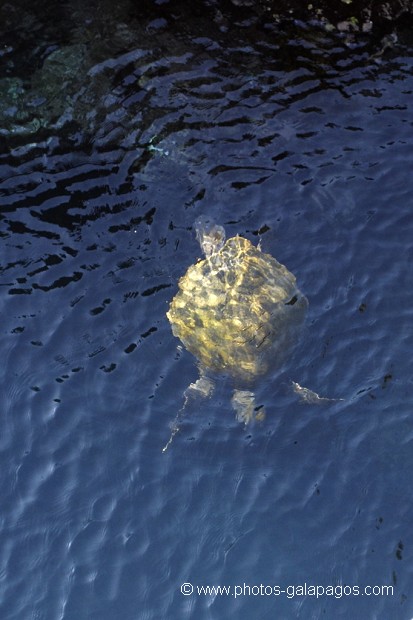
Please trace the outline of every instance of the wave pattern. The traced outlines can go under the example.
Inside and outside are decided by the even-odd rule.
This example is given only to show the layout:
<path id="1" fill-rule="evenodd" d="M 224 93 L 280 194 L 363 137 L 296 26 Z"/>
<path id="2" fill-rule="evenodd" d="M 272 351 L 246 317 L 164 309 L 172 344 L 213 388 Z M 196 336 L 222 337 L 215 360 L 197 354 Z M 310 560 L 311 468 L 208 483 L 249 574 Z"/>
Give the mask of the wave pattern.
<path id="1" fill-rule="evenodd" d="M 412 468 L 411 401 L 412 227 L 410 200 L 412 56 L 408 41 L 401 40 L 393 49 L 374 50 L 367 41 L 326 31 L 319 25 L 232 20 L 230 13 L 210 7 L 188 19 L 162 8 L 136 7 L 125 0 L 115 6 L 72 3 L 40 13 L 23 6 L 20 14 L 0 8 L 6 46 L 0 56 L 4 77 L 0 79 L 0 297 L 2 322 L 1 431 L 0 614 L 3 620 L 30 618 L 60 619 L 247 618 L 409 618 L 413 615 L 409 481 Z M 224 224 L 229 235 L 244 234 L 289 267 L 311 303 L 306 333 L 290 361 L 255 388 L 257 400 L 268 414 L 263 424 L 243 429 L 232 416 L 230 383 L 222 379 L 210 399 L 187 408 L 168 452 L 162 453 L 188 384 L 197 379 L 197 365 L 172 336 L 165 314 L 179 277 L 201 254 L 191 231 L 195 218 L 204 212 Z M 394 596 L 355 597 L 219 596 L 183 596 L 179 586 L 186 581 L 196 585 L 394 585 Z M 301 404 L 291 389 L 291 380 L 336 400 L 323 407 Z"/>

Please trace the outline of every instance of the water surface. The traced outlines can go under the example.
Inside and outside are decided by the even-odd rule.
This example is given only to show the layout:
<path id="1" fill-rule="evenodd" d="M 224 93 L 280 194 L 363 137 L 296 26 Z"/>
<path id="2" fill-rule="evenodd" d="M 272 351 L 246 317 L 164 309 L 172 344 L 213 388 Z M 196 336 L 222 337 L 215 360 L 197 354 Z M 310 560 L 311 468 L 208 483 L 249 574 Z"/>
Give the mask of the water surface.
<path id="1" fill-rule="evenodd" d="M 18 15 L 2 4 L 4 47 L 1 61 L 0 262 L 3 370 L 1 380 L 0 616 L 4 619 L 86 620 L 215 619 L 413 618 L 410 478 L 413 464 L 411 349 L 413 229 L 411 202 L 413 61 L 411 42 L 404 34 L 392 49 L 379 50 L 366 41 L 298 24 L 253 23 L 211 10 L 184 20 L 165 11 L 139 11 L 128 3 L 79 5 L 75 2 L 39 13 L 25 4 Z M 172 335 L 165 313 L 182 274 L 201 255 L 191 225 L 204 212 L 224 225 L 228 235 L 242 234 L 287 265 L 310 302 L 306 331 L 295 353 L 256 388 L 256 399 L 267 411 L 265 422 L 245 428 L 234 419 L 230 384 L 222 378 L 211 398 L 188 408 L 170 449 L 162 453 L 187 385 L 198 377 L 196 363 Z M 186 581 L 196 586 L 360 586 L 393 585 L 393 596 L 247 595 L 182 595 L 180 588 Z M 293 380 L 324 396 L 343 399 L 322 407 L 301 403 L 290 387 Z"/>

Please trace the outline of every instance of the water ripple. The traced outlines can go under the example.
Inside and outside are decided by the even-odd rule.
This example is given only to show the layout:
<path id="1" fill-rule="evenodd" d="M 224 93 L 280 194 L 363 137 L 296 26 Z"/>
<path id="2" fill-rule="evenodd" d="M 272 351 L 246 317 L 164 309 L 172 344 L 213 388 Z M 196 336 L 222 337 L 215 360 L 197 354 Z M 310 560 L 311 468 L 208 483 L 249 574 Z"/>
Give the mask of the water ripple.
<path id="1" fill-rule="evenodd" d="M 406 42 L 377 55 L 366 40 L 292 22 L 232 23 L 226 8 L 184 20 L 160 5 L 150 10 L 122 3 L 65 7 L 65 28 L 26 5 L 18 18 L 11 10 L 1 29 L 8 42 L 13 32 L 12 51 L 0 55 L 5 77 L 0 80 L 1 151 L 0 156 L 0 280 L 2 375 L 0 562 L 1 618 L 123 619 L 257 617 L 293 618 L 412 617 L 410 503 L 408 491 L 412 461 L 410 350 L 412 229 L 410 196 L 412 53 Z M 165 314 L 179 278 L 202 254 L 192 232 L 193 221 L 203 212 L 224 224 L 228 235 L 243 234 L 287 265 L 310 301 L 306 331 L 294 354 L 256 387 L 256 401 L 265 406 L 267 419 L 246 429 L 236 421 L 231 406 L 231 385 L 223 377 L 210 400 L 194 403 L 181 412 L 180 429 L 166 453 L 161 453 L 184 401 L 183 391 L 199 374 L 195 362 L 173 339 Z M 272 584 L 394 584 L 394 597 L 315 598 L 183 596 L 178 588 L 186 581 L 198 585 Z M 333 400 L 323 406 L 303 405 L 291 388 L 292 381 Z"/>

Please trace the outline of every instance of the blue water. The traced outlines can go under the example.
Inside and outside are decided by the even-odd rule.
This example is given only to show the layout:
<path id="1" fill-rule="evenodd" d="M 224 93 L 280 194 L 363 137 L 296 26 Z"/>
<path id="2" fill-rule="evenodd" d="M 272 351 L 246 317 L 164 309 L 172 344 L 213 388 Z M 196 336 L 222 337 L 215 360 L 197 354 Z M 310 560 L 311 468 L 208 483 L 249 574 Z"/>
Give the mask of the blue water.
<path id="1" fill-rule="evenodd" d="M 0 255 L 2 373 L 0 388 L 0 616 L 2 620 L 293 619 L 412 619 L 413 549 L 411 475 L 413 464 L 413 390 L 411 366 L 413 299 L 412 131 L 413 53 L 406 36 L 382 53 L 365 42 L 298 25 L 282 26 L 233 23 L 226 13 L 179 19 L 167 14 L 137 14 L 126 1 L 115 9 L 67 5 L 59 26 L 25 6 L 23 17 L 8 15 L 3 30 L 9 45 L 1 58 Z M 162 454 L 187 386 L 199 376 L 195 360 L 178 345 L 165 315 L 181 274 L 201 256 L 191 225 L 204 212 L 224 225 L 228 235 L 242 234 L 287 265 L 310 304 L 302 341 L 284 365 L 256 385 L 256 399 L 268 412 L 263 424 L 239 425 L 231 407 L 231 385 L 222 377 L 211 398 L 188 406 L 171 446 Z M 292 380 L 332 400 L 325 405 L 303 404 L 291 388 Z M 292 587 L 334 586 L 334 595 L 318 596 Z M 366 596 L 364 586 L 393 586 L 393 594 Z M 231 586 L 230 594 L 197 594 L 201 586 Z M 194 594 L 181 594 L 183 583 L 192 583 Z M 359 596 L 346 593 L 353 585 L 360 588 Z"/>

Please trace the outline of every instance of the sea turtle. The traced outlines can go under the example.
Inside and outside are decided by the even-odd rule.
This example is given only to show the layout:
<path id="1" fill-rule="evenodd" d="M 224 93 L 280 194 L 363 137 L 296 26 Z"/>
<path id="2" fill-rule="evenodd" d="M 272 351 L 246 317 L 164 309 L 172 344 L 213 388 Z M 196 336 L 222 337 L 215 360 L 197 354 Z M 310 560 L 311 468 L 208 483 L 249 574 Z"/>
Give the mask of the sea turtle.
<path id="1" fill-rule="evenodd" d="M 240 421 L 249 422 L 254 416 L 256 409 L 252 387 L 256 378 L 279 366 L 295 341 L 303 323 L 308 305 L 307 299 L 296 286 L 296 278 L 288 269 L 269 254 L 264 253 L 247 239 L 238 235 L 226 240 L 224 228 L 202 216 L 195 223 L 196 236 L 205 255 L 204 259 L 190 266 L 178 283 L 179 291 L 171 302 L 167 314 L 173 333 L 198 360 L 200 369 L 200 378 L 188 387 L 185 393 L 186 401 L 192 396 L 200 395 L 207 396 L 212 392 L 214 373 L 225 373 L 232 378 L 234 386 L 232 404 Z M 263 411 L 259 410 L 255 417 L 263 417 Z"/>

